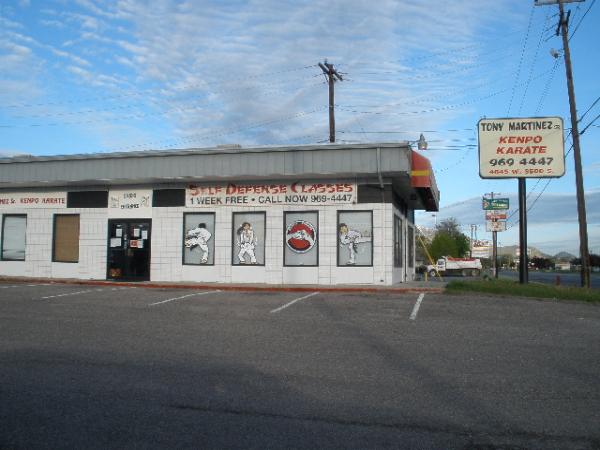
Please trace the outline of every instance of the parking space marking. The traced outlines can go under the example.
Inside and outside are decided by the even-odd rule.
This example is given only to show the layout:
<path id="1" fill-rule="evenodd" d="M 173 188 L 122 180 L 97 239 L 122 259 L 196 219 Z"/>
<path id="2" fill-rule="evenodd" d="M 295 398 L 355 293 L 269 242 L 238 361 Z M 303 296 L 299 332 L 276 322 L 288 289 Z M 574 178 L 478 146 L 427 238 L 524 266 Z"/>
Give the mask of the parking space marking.
<path id="1" fill-rule="evenodd" d="M 26 284 L 21 284 L 19 285 L 6 285 L 0 286 L 0 289 L 7 289 L 25 287 L 32 287 L 45 286 L 49 286 L 52 284 L 30 284 L 24 285 Z"/>
<path id="2" fill-rule="evenodd" d="M 410 320 L 415 320 L 417 315 L 422 301 L 425 295 L 424 293 L 421 293 L 418 298 L 413 308 L 412 312 L 410 316 Z"/>
<path id="3" fill-rule="evenodd" d="M 213 293 L 217 293 L 222 292 L 219 290 L 215 290 L 213 291 L 209 291 L 197 293 L 190 294 L 161 301 L 149 304 L 148 306 L 153 306 L 162 304 L 174 301 L 183 299 L 194 296 L 200 296 L 209 294 Z"/>
<path id="4" fill-rule="evenodd" d="M 297 302 L 316 295 L 320 293 L 319 292 L 315 292 L 310 294 L 309 294 L 299 298 L 295 299 L 288 303 L 280 307 L 270 311 L 270 313 L 275 313 L 280 311 L 288 307 Z"/>
<path id="5" fill-rule="evenodd" d="M 100 292 L 103 290 L 96 290 L 92 289 L 90 290 L 78 291 L 76 292 L 66 293 L 41 297 L 41 299 L 48 299 L 75 295 L 88 293 L 93 292 Z"/>

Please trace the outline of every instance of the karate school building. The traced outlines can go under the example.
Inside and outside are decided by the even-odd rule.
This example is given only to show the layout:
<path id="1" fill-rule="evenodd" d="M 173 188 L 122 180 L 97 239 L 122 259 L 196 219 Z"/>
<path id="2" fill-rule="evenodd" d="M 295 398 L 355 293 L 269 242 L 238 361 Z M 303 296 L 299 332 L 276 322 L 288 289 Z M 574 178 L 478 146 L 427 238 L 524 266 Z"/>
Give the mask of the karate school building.
<path id="1" fill-rule="evenodd" d="M 342 145 L 337 144 L 258 148 L 224 147 L 219 148 L 34 157 L 28 156 L 0 159 L 0 276 L 140 281 L 342 285 L 343 284 L 391 285 L 415 279 L 415 210 L 438 211 L 439 193 L 429 161 L 404 142 Z"/>

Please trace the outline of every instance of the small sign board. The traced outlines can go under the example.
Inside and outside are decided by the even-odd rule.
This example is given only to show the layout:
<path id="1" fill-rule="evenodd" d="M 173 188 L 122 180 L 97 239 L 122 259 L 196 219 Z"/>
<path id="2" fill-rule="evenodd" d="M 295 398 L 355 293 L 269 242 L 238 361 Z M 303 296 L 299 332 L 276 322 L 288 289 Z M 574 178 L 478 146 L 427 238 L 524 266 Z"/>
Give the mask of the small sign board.
<path id="1" fill-rule="evenodd" d="M 538 117 L 536 118 L 513 118 L 483 119 L 478 122 L 479 160 L 479 171 L 480 177 L 485 179 L 504 178 L 555 178 L 563 176 L 565 172 L 564 153 L 564 125 L 561 117 Z"/>
<path id="2" fill-rule="evenodd" d="M 486 221 L 486 231 L 489 232 L 499 232 L 506 231 L 506 221 L 497 221 L 490 220 Z"/>
<path id="3" fill-rule="evenodd" d="M 488 210 L 490 211 L 485 211 L 485 216 L 486 220 L 507 220 L 507 210 Z"/>
<path id="4" fill-rule="evenodd" d="M 509 210 L 509 198 L 496 198 L 492 199 L 486 198 L 482 198 L 482 209 L 487 211 L 492 210 Z"/>

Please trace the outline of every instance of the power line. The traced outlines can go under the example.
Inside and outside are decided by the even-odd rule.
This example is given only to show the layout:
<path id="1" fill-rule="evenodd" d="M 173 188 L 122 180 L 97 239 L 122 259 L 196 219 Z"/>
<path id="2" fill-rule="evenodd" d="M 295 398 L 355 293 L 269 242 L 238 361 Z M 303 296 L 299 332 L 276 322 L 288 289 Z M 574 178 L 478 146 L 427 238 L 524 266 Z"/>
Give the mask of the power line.
<path id="1" fill-rule="evenodd" d="M 600 97 L 598 97 L 586 111 L 578 120 L 578 122 L 581 122 L 583 119 L 594 106 L 600 101 Z"/>
<path id="2" fill-rule="evenodd" d="M 582 134 L 595 122 L 600 118 L 600 114 L 598 114 L 588 125 L 579 133 Z"/>
<path id="3" fill-rule="evenodd" d="M 568 40 L 570 41 L 573 37 L 577 31 L 580 25 L 585 18 L 588 13 L 594 5 L 596 1 L 597 0 L 592 0 L 591 4 L 590 5 L 575 27 L 571 34 L 571 35 Z"/>
<path id="4" fill-rule="evenodd" d="M 107 96 L 99 96 L 78 98 L 71 100 L 64 100 L 53 102 L 31 103 L 26 103 L 7 105 L 2 107 L 9 109 L 64 105 L 102 100 L 113 100 L 135 96 L 145 96 L 156 92 L 151 90 L 132 90 L 122 94 Z M 227 83 L 236 83 L 241 81 L 275 75 L 288 72 L 304 70 L 316 67 L 316 65 L 310 65 L 278 71 L 271 71 L 261 74 L 239 78 L 224 80 L 220 80 L 217 82 L 208 82 L 189 84 L 177 87 L 166 88 L 166 92 L 174 92 L 220 84 Z M 278 82 L 286 82 L 314 78 L 314 75 L 310 77 L 304 77 L 288 80 L 283 79 Z M 268 84 L 275 82 L 272 80 L 256 84 Z M 215 92 L 208 91 L 210 94 Z"/>
<path id="5" fill-rule="evenodd" d="M 523 60 L 531 28 L 534 11 L 535 8 L 532 4 L 532 8 L 529 17 L 528 26 L 523 44 L 520 58 L 516 75 L 508 108 L 507 112 L 507 116 L 509 116 L 512 105 L 518 81 L 520 77 L 520 73 Z"/>
<path id="6" fill-rule="evenodd" d="M 476 44 L 471 44 L 461 47 L 440 52 L 430 53 L 426 55 L 410 57 L 404 60 L 402 59 L 398 59 L 383 61 L 379 61 L 380 64 L 396 63 L 426 60 L 449 54 L 453 54 L 453 55 L 464 52 L 471 49 L 481 48 L 483 41 L 480 41 Z M 359 65 L 369 65 L 373 63 L 373 60 L 367 61 L 356 60 L 349 63 L 345 63 L 338 65 L 341 67 L 349 67 Z M 491 48 L 490 53 L 496 48 L 504 48 L 511 46 L 507 44 L 512 41 L 508 41 Z M 520 33 L 519 29 L 514 31 L 503 33 L 503 36 L 512 36 Z M 492 41 L 495 45 L 498 41 L 494 40 Z"/>
<path id="7" fill-rule="evenodd" d="M 11 116 L 12 119 L 23 119 L 46 118 L 73 116 L 78 116 L 84 114 L 92 114 L 104 112 L 111 112 L 139 107 L 143 107 L 144 103 L 132 103 L 128 104 L 107 108 L 83 110 L 58 113 L 53 113 L 22 116 Z M 323 82 L 319 82 L 301 86 L 296 89 L 290 91 L 286 91 L 280 88 L 274 89 L 268 89 L 256 94 L 259 96 L 269 95 L 275 93 L 292 93 L 315 86 L 323 85 Z M 219 101 L 221 100 L 210 100 L 196 104 L 188 109 L 196 109 Z M 147 113 L 155 115 L 166 114 L 176 111 L 188 110 L 182 107 L 172 108 L 172 109 L 154 113 Z M 228 93 L 240 91 L 245 91 L 254 89 L 254 85 L 249 87 L 241 87 L 237 89 L 227 90 L 221 91 L 223 93 Z M 108 119 L 97 119 L 101 122 L 113 120 L 119 120 L 128 116 L 124 116 Z M 66 122 L 62 123 L 58 123 L 55 125 L 68 125 L 82 123 L 80 122 Z M 195 98 L 206 97 L 204 95 L 188 97 L 184 100 L 188 101 Z M 26 124 L 21 126 L 43 126 L 43 124 Z M 9 128 L 16 127 L 20 125 L 4 125 L 1 127 Z M 157 102 L 153 101 L 151 102 L 162 108 L 164 106 Z M 176 102 L 176 100 L 165 100 L 165 103 Z M 214 94 L 220 91 L 211 92 Z"/>
<path id="8" fill-rule="evenodd" d="M 533 74 L 538 54 L 542 41 L 543 33 L 540 33 L 540 37 L 537 44 L 533 59 L 530 65 L 530 69 L 528 78 L 525 87 L 524 91 L 522 95 L 517 115 L 520 116 L 525 99 Z M 544 25 L 548 24 L 549 17 L 549 13 L 547 13 L 545 18 Z"/>
<path id="9" fill-rule="evenodd" d="M 168 139 L 137 144 L 118 148 L 108 149 L 104 149 L 103 152 L 130 151 L 135 149 L 144 150 L 143 147 L 146 147 L 146 150 L 155 150 L 157 146 L 162 148 L 165 144 L 169 144 L 199 141 L 222 136 L 233 134 L 251 129 L 263 127 L 269 125 L 310 115 L 327 109 L 327 107 L 319 107 L 312 110 L 306 111 L 302 111 L 286 116 L 259 122 L 252 123 L 244 126 L 211 133 L 192 135 L 184 138 L 174 139 Z M 154 148 L 147 148 L 151 146 Z"/>

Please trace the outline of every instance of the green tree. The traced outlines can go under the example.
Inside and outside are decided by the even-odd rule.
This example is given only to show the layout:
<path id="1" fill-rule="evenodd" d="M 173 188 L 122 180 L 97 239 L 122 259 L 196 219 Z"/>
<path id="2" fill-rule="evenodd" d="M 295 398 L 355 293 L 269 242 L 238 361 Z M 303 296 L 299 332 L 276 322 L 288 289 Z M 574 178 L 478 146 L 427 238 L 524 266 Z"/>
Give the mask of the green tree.
<path id="1" fill-rule="evenodd" d="M 550 259 L 541 257 L 534 257 L 530 259 L 530 263 L 535 267 L 542 270 L 546 270 L 554 268 L 554 264 Z"/>
<path id="2" fill-rule="evenodd" d="M 433 238 L 429 247 L 429 252 L 434 261 L 438 259 L 443 256 L 451 256 L 456 257 L 460 256 L 459 253 L 457 242 L 450 234 L 445 231 L 438 231 Z"/>
<path id="3" fill-rule="evenodd" d="M 436 234 L 432 241 L 432 246 L 438 234 L 440 237 L 440 241 L 436 247 L 439 248 L 446 249 L 446 252 L 436 257 L 443 256 L 464 257 L 469 254 L 470 246 L 469 238 L 460 231 L 460 226 L 455 218 L 449 218 L 440 222 L 436 227 Z M 455 245 L 449 245 L 449 240 L 453 241 Z"/>

